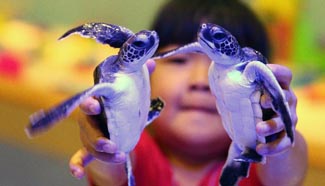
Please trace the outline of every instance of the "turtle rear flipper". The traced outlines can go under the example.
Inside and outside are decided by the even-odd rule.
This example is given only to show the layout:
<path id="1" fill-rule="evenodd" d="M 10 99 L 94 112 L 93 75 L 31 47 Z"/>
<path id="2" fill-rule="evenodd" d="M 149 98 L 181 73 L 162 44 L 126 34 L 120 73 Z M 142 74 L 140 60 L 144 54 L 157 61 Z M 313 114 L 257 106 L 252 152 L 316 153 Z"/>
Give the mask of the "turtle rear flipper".
<path id="1" fill-rule="evenodd" d="M 147 125 L 149 124 L 160 115 L 160 111 L 161 112 L 163 108 L 165 103 L 163 102 L 161 98 L 157 97 L 157 98 L 151 100 L 151 102 L 150 109 L 148 114 Z"/>
<path id="2" fill-rule="evenodd" d="M 227 159 L 223 167 L 221 175 L 219 182 L 221 186 L 233 186 L 237 184 L 240 180 L 240 179 L 244 177 L 248 177 L 249 170 L 250 166 L 250 162 L 246 161 L 236 161 L 235 159 L 241 155 L 241 149 L 233 142 L 232 142 L 229 148 Z"/>
<path id="3" fill-rule="evenodd" d="M 256 162 L 256 163 L 263 162 L 264 158 L 264 157 L 256 152 L 256 150 L 248 148 L 246 148 L 244 152 L 241 153 L 241 155 L 234 158 L 234 161 L 241 162 L 247 162 L 251 163 Z"/>
<path id="4" fill-rule="evenodd" d="M 240 179 L 240 178 L 248 176 L 250 164 L 249 162 L 238 162 L 234 161 L 230 164 L 226 165 L 223 169 L 219 182 L 221 186 L 235 186 Z"/>
<path id="5" fill-rule="evenodd" d="M 74 96 L 55 107 L 52 108 L 46 111 L 42 110 L 31 115 L 29 124 L 26 128 L 25 130 L 28 136 L 32 137 L 38 134 L 46 131 L 50 128 L 57 122 L 69 116 L 73 111 L 77 107 L 87 98 L 93 96 L 99 96 L 106 95 L 110 94 L 113 90 L 110 83 L 102 83 L 94 86 Z"/>
<path id="6" fill-rule="evenodd" d="M 72 34 L 78 34 L 84 37 L 89 38 L 95 39 L 98 42 L 103 44 L 107 44 L 115 48 L 120 48 L 134 33 L 130 30 L 124 27 L 119 26 L 117 25 L 102 23 L 87 23 L 69 30 L 59 38 L 59 40 L 63 39 L 67 37 Z"/>

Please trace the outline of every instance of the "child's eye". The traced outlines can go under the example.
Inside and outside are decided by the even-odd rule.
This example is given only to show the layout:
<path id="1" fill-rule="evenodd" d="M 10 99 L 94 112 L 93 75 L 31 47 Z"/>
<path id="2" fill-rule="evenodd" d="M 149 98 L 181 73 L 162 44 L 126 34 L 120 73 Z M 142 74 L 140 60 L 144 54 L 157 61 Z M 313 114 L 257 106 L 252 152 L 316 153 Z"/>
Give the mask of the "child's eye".
<path id="1" fill-rule="evenodd" d="M 188 59 L 184 57 L 171 57 L 166 60 L 166 61 L 170 63 L 177 64 L 184 64 L 189 61 L 188 60 Z"/>

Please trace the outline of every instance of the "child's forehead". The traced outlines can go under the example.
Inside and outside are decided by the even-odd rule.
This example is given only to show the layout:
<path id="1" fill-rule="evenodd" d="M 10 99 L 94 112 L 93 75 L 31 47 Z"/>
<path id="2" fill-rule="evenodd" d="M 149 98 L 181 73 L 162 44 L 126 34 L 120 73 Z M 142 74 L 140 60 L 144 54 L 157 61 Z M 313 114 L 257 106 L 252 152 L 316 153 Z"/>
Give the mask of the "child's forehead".
<path id="1" fill-rule="evenodd" d="M 160 53 L 169 52 L 167 51 L 173 50 L 181 46 L 180 44 L 170 44 L 165 46 L 164 46 L 160 48 L 159 48 L 157 52 Z"/>

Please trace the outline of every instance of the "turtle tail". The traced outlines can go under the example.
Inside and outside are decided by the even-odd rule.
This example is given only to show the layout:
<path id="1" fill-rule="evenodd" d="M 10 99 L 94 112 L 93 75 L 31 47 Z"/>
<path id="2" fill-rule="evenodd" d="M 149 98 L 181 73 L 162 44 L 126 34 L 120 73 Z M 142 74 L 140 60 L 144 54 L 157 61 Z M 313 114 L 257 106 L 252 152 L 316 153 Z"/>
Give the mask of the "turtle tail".
<path id="1" fill-rule="evenodd" d="M 131 158 L 129 154 L 127 157 L 127 160 L 125 166 L 126 171 L 127 175 L 128 186 L 135 186 L 135 180 L 132 170 Z"/>

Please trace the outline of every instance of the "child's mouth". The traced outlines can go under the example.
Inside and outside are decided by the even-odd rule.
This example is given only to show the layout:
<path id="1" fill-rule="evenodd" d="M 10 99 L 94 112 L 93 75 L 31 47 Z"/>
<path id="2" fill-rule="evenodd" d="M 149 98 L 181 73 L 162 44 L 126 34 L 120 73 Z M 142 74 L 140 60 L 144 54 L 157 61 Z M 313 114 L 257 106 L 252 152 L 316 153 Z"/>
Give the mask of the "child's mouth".
<path id="1" fill-rule="evenodd" d="M 185 111 L 195 111 L 208 113 L 213 114 L 217 114 L 218 112 L 216 108 L 214 107 L 210 107 L 203 105 L 198 105 L 192 104 L 194 105 L 186 105 L 182 106 L 182 108 L 181 109 Z"/>

